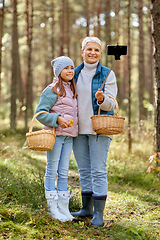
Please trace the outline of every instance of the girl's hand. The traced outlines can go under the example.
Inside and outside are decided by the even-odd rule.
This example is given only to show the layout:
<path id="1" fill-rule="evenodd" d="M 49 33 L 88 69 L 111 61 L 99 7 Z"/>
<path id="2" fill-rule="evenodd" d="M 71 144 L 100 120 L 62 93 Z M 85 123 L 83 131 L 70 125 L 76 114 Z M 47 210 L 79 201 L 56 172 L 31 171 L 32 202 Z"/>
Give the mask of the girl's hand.
<path id="1" fill-rule="evenodd" d="M 57 121 L 59 125 L 63 128 L 65 128 L 69 127 L 69 123 L 63 118 L 64 117 L 58 116 Z"/>
<path id="2" fill-rule="evenodd" d="M 104 94 L 102 90 L 101 92 L 99 88 L 95 95 L 95 98 L 99 101 L 97 102 L 102 102 L 104 99 Z"/>

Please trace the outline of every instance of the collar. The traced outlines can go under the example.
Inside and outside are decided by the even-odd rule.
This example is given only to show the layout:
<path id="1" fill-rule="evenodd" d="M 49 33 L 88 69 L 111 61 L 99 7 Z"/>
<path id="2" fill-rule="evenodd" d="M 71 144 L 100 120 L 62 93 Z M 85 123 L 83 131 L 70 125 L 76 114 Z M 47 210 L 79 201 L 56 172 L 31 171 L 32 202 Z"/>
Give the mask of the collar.
<path id="1" fill-rule="evenodd" d="M 75 71 L 75 75 L 78 76 L 80 72 L 84 67 L 84 62 L 83 62 L 77 67 L 76 67 Z M 97 67 L 95 75 L 100 72 L 101 72 L 101 68 L 102 66 L 99 60 Z"/>
<path id="2" fill-rule="evenodd" d="M 85 70 L 90 71 L 91 69 L 91 71 L 96 69 L 98 64 L 98 62 L 92 64 L 86 63 L 84 60 L 84 69 L 87 69 Z"/>

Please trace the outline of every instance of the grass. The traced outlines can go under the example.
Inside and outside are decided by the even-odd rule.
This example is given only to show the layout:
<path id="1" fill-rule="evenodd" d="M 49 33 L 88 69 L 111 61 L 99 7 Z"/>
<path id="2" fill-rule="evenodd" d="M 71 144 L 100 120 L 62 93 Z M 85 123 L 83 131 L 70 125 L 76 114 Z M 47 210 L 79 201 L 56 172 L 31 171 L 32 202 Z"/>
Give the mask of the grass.
<path id="1" fill-rule="evenodd" d="M 0 239 L 12 239 L 16 240 L 23 239 L 29 240 L 36 239 L 61 239 L 68 240 L 72 239 L 79 240 L 99 239 L 120 240 L 142 239 L 155 240 L 160 239 L 160 184 L 157 170 L 146 174 L 146 171 L 150 165 L 149 158 L 153 154 L 152 133 L 149 128 L 144 130 L 140 138 L 138 132 L 134 131 L 132 153 L 128 153 L 127 138 L 125 133 L 115 136 L 111 144 L 107 167 L 108 175 L 108 196 L 104 213 L 104 226 L 100 228 L 91 227 L 90 219 L 76 219 L 71 222 L 65 222 L 63 223 L 51 218 L 48 214 L 48 210 L 44 194 L 44 178 L 46 162 L 46 158 L 45 153 L 32 151 L 27 148 L 25 142 L 25 134 L 21 129 L 14 132 L 7 130 L 3 130 L 0 135 Z M 79 210 L 81 206 L 79 176 L 76 163 L 73 155 L 71 155 L 69 177 L 68 188 L 75 196 L 70 200 L 70 210 L 75 211 Z"/>

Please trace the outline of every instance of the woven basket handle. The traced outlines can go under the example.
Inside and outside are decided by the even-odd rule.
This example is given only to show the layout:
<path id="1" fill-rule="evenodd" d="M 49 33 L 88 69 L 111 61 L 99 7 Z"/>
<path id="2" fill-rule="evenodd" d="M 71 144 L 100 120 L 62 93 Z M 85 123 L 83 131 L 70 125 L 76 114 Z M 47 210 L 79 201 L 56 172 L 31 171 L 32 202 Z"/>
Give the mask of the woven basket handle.
<path id="1" fill-rule="evenodd" d="M 46 111 L 43 111 L 39 112 L 32 118 L 29 130 L 29 133 L 32 133 L 33 125 L 34 121 L 38 115 L 45 113 L 49 113 Z M 55 132 L 55 128 L 53 126 L 53 132 Z"/>
<path id="2" fill-rule="evenodd" d="M 115 101 L 116 107 L 116 116 L 119 117 L 119 109 L 118 104 L 116 99 L 111 96 L 108 97 L 111 98 Z M 98 110 L 98 115 L 100 115 L 100 110 L 101 112 L 100 106 Z"/>

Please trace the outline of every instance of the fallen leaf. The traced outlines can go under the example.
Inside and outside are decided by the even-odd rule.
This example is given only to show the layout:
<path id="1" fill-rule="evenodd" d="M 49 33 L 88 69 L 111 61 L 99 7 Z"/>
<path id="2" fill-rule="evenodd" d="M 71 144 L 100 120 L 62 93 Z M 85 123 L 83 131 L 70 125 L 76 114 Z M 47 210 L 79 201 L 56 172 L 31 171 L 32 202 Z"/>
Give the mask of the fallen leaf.
<path id="1" fill-rule="evenodd" d="M 106 221 L 104 225 L 104 227 L 110 228 L 109 227 L 113 226 L 113 221 L 108 221 L 110 222 Z"/>

